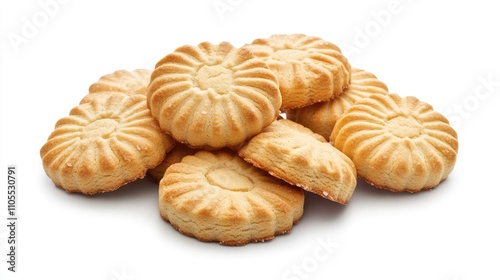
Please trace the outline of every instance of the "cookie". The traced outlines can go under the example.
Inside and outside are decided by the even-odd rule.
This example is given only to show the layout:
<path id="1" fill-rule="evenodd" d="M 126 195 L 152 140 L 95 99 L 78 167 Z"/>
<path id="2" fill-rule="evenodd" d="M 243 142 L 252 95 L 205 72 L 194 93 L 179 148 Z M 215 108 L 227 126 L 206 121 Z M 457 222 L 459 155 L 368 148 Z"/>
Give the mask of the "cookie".
<path id="1" fill-rule="evenodd" d="M 282 110 L 304 107 L 320 101 L 326 101 L 333 97 L 338 95 L 349 86 L 351 68 L 346 58 L 342 55 L 341 51 L 335 44 L 325 41 L 318 37 L 303 35 L 305 34 L 277 34 L 265 39 L 256 39 L 250 44 L 244 46 L 250 49 L 255 55 L 265 60 L 277 75 L 282 96 Z"/>
<path id="2" fill-rule="evenodd" d="M 288 233 L 294 224 L 298 222 L 303 213 L 304 195 L 302 190 L 275 178 L 246 162 L 231 150 L 225 149 L 211 152 L 202 150 L 191 156 L 184 157 L 180 163 L 173 164 L 167 169 L 163 178 L 160 182 L 159 197 L 159 205 L 161 216 L 183 234 L 208 242 L 218 242 L 225 245 L 244 245 L 250 242 L 258 242 L 272 239 L 278 235 Z"/>
<path id="3" fill-rule="evenodd" d="M 199 149 L 194 149 L 180 143 L 176 143 L 174 148 L 168 152 L 162 162 L 154 168 L 147 171 L 147 174 L 153 181 L 158 182 L 162 179 L 167 168 L 173 164 L 181 162 L 182 158 L 188 155 L 192 155 L 199 151 Z"/>
<path id="4" fill-rule="evenodd" d="M 131 94 L 138 94 L 147 95 L 147 88 L 149 84 L 151 75 L 153 70 L 147 69 L 137 69 L 132 71 L 122 70 L 118 70 L 113 73 L 102 76 L 98 81 L 92 84 L 89 88 L 89 93 L 110 92 L 120 92 L 128 95 Z"/>
<path id="5" fill-rule="evenodd" d="M 144 95 L 128 96 L 120 93 L 97 96 L 71 110 L 68 116 L 61 118 L 55 125 L 54 130 L 40 150 L 40 154 L 45 172 L 55 185 L 69 192 L 78 192 L 91 195 L 97 193 L 114 191 L 125 184 L 145 176 L 147 170 L 159 164 L 165 156 L 166 150 L 174 144 L 173 139 L 162 132 L 157 123 L 151 116 Z"/>
<path id="6" fill-rule="evenodd" d="M 297 109 L 286 110 L 286 117 L 309 128 L 314 132 L 322 135 L 325 139 L 329 139 L 333 130 L 335 123 L 347 109 L 351 107 L 356 101 L 362 98 L 367 97 L 372 94 L 388 94 L 388 89 L 385 83 L 381 81 L 373 74 L 364 70 L 352 68 L 351 81 L 348 88 L 337 97 L 331 99 L 325 102 L 319 102 L 309 106 Z"/>
<path id="7" fill-rule="evenodd" d="M 432 106 L 411 96 L 403 97 L 396 94 L 383 95 L 377 94 L 360 100 L 345 113 L 337 122 L 332 134 L 333 144 L 354 161 L 359 177 L 376 187 L 396 192 L 415 192 L 433 188 L 448 177 L 455 165 L 458 149 L 458 143 L 457 134 L 443 115 L 433 110 Z"/>
<path id="8" fill-rule="evenodd" d="M 238 152 L 240 156 L 257 167 L 267 171 L 272 175 L 285 181 L 330 200 L 343 204 L 347 204 L 351 197 L 357 183 L 356 169 L 352 161 L 329 143 L 320 135 L 314 133 L 309 129 L 288 119 L 282 119 L 276 121 L 246 143 Z"/>
<path id="9" fill-rule="evenodd" d="M 255 57 L 249 50 L 235 47 L 227 42 L 215 45 L 208 42 L 204 42 L 196 46 L 187 45 L 180 47 L 159 61 L 153 73 L 148 91 L 148 104 L 154 118 L 158 120 L 160 127 L 178 141 L 194 148 L 217 149 L 225 147 L 236 146 L 257 133 L 277 118 L 281 104 L 281 97 L 276 77 L 264 61 Z"/>

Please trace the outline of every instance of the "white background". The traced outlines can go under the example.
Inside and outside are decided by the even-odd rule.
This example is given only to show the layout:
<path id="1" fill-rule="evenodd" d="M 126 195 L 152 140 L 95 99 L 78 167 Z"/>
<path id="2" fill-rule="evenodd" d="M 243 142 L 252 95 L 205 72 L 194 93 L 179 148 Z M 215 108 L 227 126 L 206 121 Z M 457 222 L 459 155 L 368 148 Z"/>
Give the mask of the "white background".
<path id="1" fill-rule="evenodd" d="M 0 189 L 0 279 L 81 279 L 130 280 L 195 278 L 201 279 L 406 279 L 449 280 L 500 279 L 500 214 L 498 170 L 500 151 L 496 132 L 500 115 L 500 44 L 498 39 L 499 13 L 494 1 L 440 1 L 420 0 L 334 1 L 278 1 L 216 0 L 194 1 L 132 1 L 27 0 L 23 1 L 1 1 L 0 136 L 1 140 Z M 307 195 L 304 216 L 288 235 L 280 236 L 269 242 L 233 247 L 201 242 L 182 235 L 161 219 L 157 207 L 157 186 L 147 179 L 126 186 L 115 192 L 91 197 L 66 193 L 52 184 L 42 169 L 39 151 L 59 118 L 67 115 L 86 93 L 89 86 L 101 76 L 119 69 L 153 68 L 158 60 L 181 45 L 227 41 L 239 46 L 277 33 L 302 33 L 318 36 L 339 45 L 350 60 L 352 66 L 374 72 L 395 94 L 416 96 L 449 117 L 458 133 L 460 146 L 456 167 L 448 179 L 434 190 L 415 194 L 397 194 L 374 189 L 360 181 L 349 204 L 342 206 L 313 195 Z M 12 163 L 18 168 L 18 244 L 16 273 L 7 271 L 7 167 Z"/>

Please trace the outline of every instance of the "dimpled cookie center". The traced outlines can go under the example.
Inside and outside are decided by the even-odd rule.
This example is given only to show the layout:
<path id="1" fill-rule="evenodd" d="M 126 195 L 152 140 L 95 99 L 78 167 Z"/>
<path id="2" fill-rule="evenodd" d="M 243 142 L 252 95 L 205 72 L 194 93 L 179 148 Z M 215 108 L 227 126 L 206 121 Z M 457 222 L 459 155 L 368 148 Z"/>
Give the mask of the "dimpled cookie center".
<path id="1" fill-rule="evenodd" d="M 388 120 L 387 128 L 390 133 L 397 137 L 402 138 L 408 137 L 409 138 L 414 138 L 420 136 L 422 131 L 423 127 L 414 117 L 410 116 L 397 116 Z"/>
<path id="2" fill-rule="evenodd" d="M 241 174 L 236 171 L 229 169 L 222 168 L 220 169 L 216 169 L 210 172 L 205 176 L 210 184 L 230 191 L 239 191 L 243 192 L 251 190 L 253 188 L 253 184 L 251 180 L 247 177 L 245 175 Z"/>
<path id="3" fill-rule="evenodd" d="M 232 83 L 232 71 L 223 66 L 219 65 L 203 65 L 198 71 L 195 77 L 195 85 L 202 90 L 206 90 L 211 89 L 215 90 L 218 94 L 226 94 L 230 91 Z"/>
<path id="4" fill-rule="evenodd" d="M 83 135 L 86 138 L 96 138 L 100 137 L 105 139 L 110 137 L 110 136 L 117 128 L 118 124 L 116 120 L 110 119 L 100 119 L 91 123 L 84 128 Z"/>
<path id="5" fill-rule="evenodd" d="M 308 57 L 308 55 L 306 51 L 294 49 L 282 49 L 284 50 L 279 50 L 274 52 L 272 56 L 273 59 L 280 61 L 297 60 L 301 61 Z"/>

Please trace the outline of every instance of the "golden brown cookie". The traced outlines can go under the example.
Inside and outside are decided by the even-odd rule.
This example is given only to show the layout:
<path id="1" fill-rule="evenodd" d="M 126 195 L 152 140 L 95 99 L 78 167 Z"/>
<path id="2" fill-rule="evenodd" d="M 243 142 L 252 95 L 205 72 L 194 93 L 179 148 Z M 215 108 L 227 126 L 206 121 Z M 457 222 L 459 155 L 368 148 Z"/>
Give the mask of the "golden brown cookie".
<path id="1" fill-rule="evenodd" d="M 151 73 L 152 75 L 153 70 L 147 69 L 137 69 L 132 71 L 122 70 L 118 70 L 113 73 L 102 76 L 98 81 L 92 84 L 89 88 L 89 93 L 110 92 L 119 92 L 127 94 L 140 94 L 147 95 L 147 87 L 150 81 Z"/>
<path id="2" fill-rule="evenodd" d="M 316 133 L 322 135 L 325 139 L 329 139 L 334 126 L 336 122 L 346 110 L 352 106 L 356 101 L 362 98 L 367 97 L 372 94 L 388 94 L 388 89 L 385 83 L 381 82 L 374 74 L 360 69 L 352 68 L 351 82 L 348 88 L 337 97 L 333 98 L 326 102 L 320 102 L 303 108 L 287 110 L 286 113 L 287 119 L 290 119 L 307 127 Z"/>
<path id="3" fill-rule="evenodd" d="M 266 170 L 272 175 L 294 185 L 333 201 L 343 204 L 347 204 L 357 184 L 356 169 L 351 160 L 326 141 L 322 136 L 299 124 L 287 119 L 283 119 L 274 122 L 260 133 L 248 141 L 238 152 L 240 156 L 257 167 Z"/>
<path id="4" fill-rule="evenodd" d="M 342 55 L 341 51 L 337 46 L 318 37 L 303 35 L 305 34 L 277 34 L 265 39 L 256 39 L 250 44 L 243 46 L 249 48 L 255 55 L 265 60 L 277 75 L 282 96 L 282 110 L 294 108 L 299 108 L 307 106 L 320 101 L 326 101 L 335 96 L 339 95 L 342 91 L 348 87 L 351 69 L 347 59 Z"/>
<path id="5" fill-rule="evenodd" d="M 278 235 L 289 232 L 294 224 L 298 222 L 303 213 L 304 195 L 302 190 L 271 176 L 264 171 L 254 167 L 242 159 L 233 151 L 225 149 L 211 152 L 202 150 L 191 156 L 184 157 L 180 163 L 173 164 L 167 169 L 163 178 L 160 182 L 159 197 L 159 205 L 161 216 L 183 234 L 194 237 L 202 241 L 215 242 L 226 245 L 242 245 L 252 242 L 257 242 L 271 239 Z"/>
<path id="6" fill-rule="evenodd" d="M 113 191 L 125 184 L 145 176 L 147 170 L 154 167 L 160 163 L 164 157 L 168 147 L 174 144 L 173 139 L 162 132 L 157 123 L 151 116 L 146 104 L 146 97 L 142 95 L 128 96 L 120 93 L 97 96 L 71 110 L 69 116 L 60 119 L 40 151 L 44 169 L 49 178 L 58 186 L 69 192 L 80 192 L 88 195 L 97 193 Z"/>
<path id="7" fill-rule="evenodd" d="M 377 94 L 360 100 L 345 113 L 338 121 L 332 133 L 332 138 L 335 146 L 351 158 L 356 165 L 359 177 L 376 187 L 397 192 L 405 191 L 414 192 L 434 188 L 449 175 L 455 165 L 458 149 L 457 135 L 445 117 L 439 113 L 434 111 L 432 106 L 419 100 L 413 96 L 403 97 L 395 94 L 385 95 Z"/>
<path id="8" fill-rule="evenodd" d="M 255 57 L 249 50 L 233 47 L 230 43 L 224 42 L 218 45 L 205 42 L 195 46 L 182 46 L 158 62 L 152 76 L 151 83 L 148 90 L 148 105 L 151 110 L 153 117 L 157 119 L 162 129 L 174 137 L 177 141 L 196 148 L 216 149 L 239 145 L 248 138 L 254 135 L 277 118 L 281 104 L 281 98 L 276 77 L 264 61 Z"/>
<path id="9" fill-rule="evenodd" d="M 161 163 L 154 168 L 147 171 L 147 173 L 150 178 L 157 182 L 158 182 L 162 179 L 167 168 L 173 164 L 181 162 L 182 158 L 188 155 L 192 155 L 199 151 L 199 149 L 193 149 L 186 145 L 180 143 L 176 143 L 174 148 L 167 152 L 165 157 Z"/>

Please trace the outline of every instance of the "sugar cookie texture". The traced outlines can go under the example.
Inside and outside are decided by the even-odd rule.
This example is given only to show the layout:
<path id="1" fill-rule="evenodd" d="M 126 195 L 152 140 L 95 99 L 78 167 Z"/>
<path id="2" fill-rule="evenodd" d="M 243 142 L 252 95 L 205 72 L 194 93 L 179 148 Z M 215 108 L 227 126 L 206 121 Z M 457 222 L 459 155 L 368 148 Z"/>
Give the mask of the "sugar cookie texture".
<path id="1" fill-rule="evenodd" d="M 457 135 L 444 116 L 434 111 L 431 105 L 420 101 L 412 96 L 404 97 L 394 94 L 388 95 L 374 95 L 360 100 L 345 113 L 337 123 L 332 133 L 332 138 L 335 146 L 352 159 L 357 168 L 358 175 L 369 183 L 376 187 L 397 192 L 405 191 L 414 192 L 434 188 L 449 175 L 455 165 L 458 149 L 458 142 Z"/>
<path id="2" fill-rule="evenodd" d="M 86 194 L 92 194 L 113 191 L 125 184 L 145 176 L 147 170 L 156 166 L 163 160 L 168 146 L 173 146 L 173 140 L 162 132 L 156 122 L 152 117 L 146 104 L 146 97 L 142 95 L 128 96 L 120 93 L 98 96 L 72 109 L 69 116 L 60 119 L 40 151 L 44 169 L 49 178 L 58 186 L 69 192 L 80 192 Z"/>
<path id="3" fill-rule="evenodd" d="M 137 69 L 132 71 L 122 70 L 118 70 L 110 74 L 105 75 L 101 77 L 98 81 L 92 84 L 89 88 L 89 93 L 110 92 L 118 92 L 123 93 L 128 95 L 133 94 L 141 94 L 146 95 L 151 75 L 153 70 L 149 69 Z"/>
<path id="4" fill-rule="evenodd" d="M 344 112 L 360 99 L 367 97 L 372 94 L 388 94 L 388 89 L 385 83 L 381 81 L 373 74 L 362 69 L 352 68 L 351 81 L 347 89 L 343 91 L 340 95 L 325 102 L 319 102 L 303 108 L 287 110 L 286 113 L 287 118 L 303 125 L 309 128 L 314 132 L 322 135 L 325 139 L 329 139 L 337 120 L 342 116 Z"/>
<path id="5" fill-rule="evenodd" d="M 252 43 L 245 46 L 251 50 L 257 56 L 265 60 L 273 72 L 277 75 L 282 96 L 282 110 L 293 108 L 298 108 L 307 106 L 320 101 L 326 101 L 338 95 L 348 86 L 350 80 L 351 70 L 350 65 L 337 46 L 318 37 L 311 36 L 307 36 L 303 34 L 279 34 L 263 39 L 256 39 Z"/>
<path id="6" fill-rule="evenodd" d="M 294 224 L 298 222 L 303 213 L 304 195 L 302 190 L 271 176 L 264 171 L 254 167 L 242 159 L 234 152 L 227 150 L 220 150 L 215 152 L 200 151 L 194 155 L 184 157 L 181 162 L 171 165 L 166 171 L 164 178 L 160 181 L 159 204 L 161 216 L 184 234 L 208 242 L 216 242 L 227 245 L 243 245 L 248 243 L 269 240 L 280 234 L 288 233 Z"/>
<path id="7" fill-rule="evenodd" d="M 284 119 L 276 121 L 252 139 L 238 151 L 240 156 L 257 167 L 267 171 L 272 175 L 294 185 L 333 201 L 343 204 L 347 204 L 352 195 L 357 183 L 356 168 L 350 159 L 339 151 L 318 134 L 313 133 L 310 129 L 289 120 Z"/>
<path id="8" fill-rule="evenodd" d="M 255 57 L 249 50 L 242 48 L 237 48 L 226 42 L 216 45 L 205 42 L 195 46 L 188 45 L 180 47 L 158 62 L 152 76 L 148 92 L 148 105 L 154 118 L 158 120 L 160 127 L 179 142 L 196 148 L 217 149 L 225 147 L 239 145 L 248 138 L 258 133 L 266 126 L 276 119 L 280 112 L 281 97 L 276 77 L 264 61 Z"/>
<path id="9" fill-rule="evenodd" d="M 147 173 L 150 178 L 156 182 L 158 182 L 162 179 L 167 168 L 176 163 L 179 163 L 184 157 L 188 155 L 192 155 L 199 151 L 198 149 L 194 149 L 190 147 L 180 143 L 176 143 L 174 148 L 168 152 L 162 162 L 154 168 L 150 169 Z"/>

